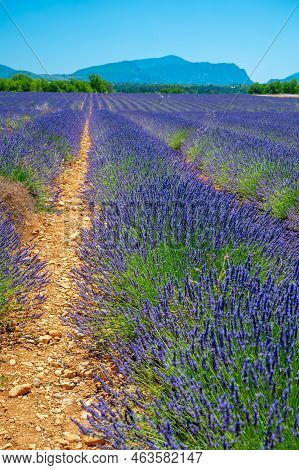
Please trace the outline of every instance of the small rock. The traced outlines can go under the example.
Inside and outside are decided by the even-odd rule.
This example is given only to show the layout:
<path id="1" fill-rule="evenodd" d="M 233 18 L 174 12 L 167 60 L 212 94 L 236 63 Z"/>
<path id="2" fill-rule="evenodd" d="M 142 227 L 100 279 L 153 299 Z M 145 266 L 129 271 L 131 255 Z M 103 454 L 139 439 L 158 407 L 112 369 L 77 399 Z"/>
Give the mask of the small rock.
<path id="1" fill-rule="evenodd" d="M 43 420 L 49 417 L 49 415 L 45 414 L 36 413 L 37 418 L 41 420 Z"/>
<path id="2" fill-rule="evenodd" d="M 12 444 L 10 443 L 5 444 L 2 448 L 4 450 L 8 448 L 11 448 L 12 446 Z"/>
<path id="3" fill-rule="evenodd" d="M 79 365 L 79 366 L 76 367 L 77 376 L 78 375 L 80 376 L 84 374 L 84 368 L 81 368 L 83 367 Z"/>
<path id="4" fill-rule="evenodd" d="M 56 338 L 60 338 L 62 336 L 62 332 L 58 330 L 52 329 L 54 330 L 49 330 L 48 334 L 52 337 Z"/>
<path id="5" fill-rule="evenodd" d="M 48 344 L 51 340 L 52 339 L 50 335 L 43 335 L 45 336 L 40 336 L 38 339 L 39 343 Z"/>
<path id="6" fill-rule="evenodd" d="M 55 414 L 59 414 L 63 413 L 63 410 L 61 408 L 57 408 L 55 409 L 51 409 L 51 412 Z"/>
<path id="7" fill-rule="evenodd" d="M 61 281 L 59 284 L 59 286 L 65 289 L 69 289 L 70 288 L 70 284 L 69 282 Z"/>
<path id="8" fill-rule="evenodd" d="M 68 441 L 65 439 L 60 439 L 56 442 L 58 442 L 59 445 L 60 443 L 60 445 L 65 447 L 69 445 L 69 441 Z"/>
<path id="9" fill-rule="evenodd" d="M 24 365 L 29 368 L 30 368 L 34 365 L 33 364 L 32 362 L 22 362 L 22 365 Z"/>
<path id="10" fill-rule="evenodd" d="M 41 382 L 40 378 L 34 378 L 33 383 L 35 387 L 39 388 L 41 386 Z"/>
<path id="11" fill-rule="evenodd" d="M 88 407 L 92 405 L 92 401 L 91 400 L 87 400 L 84 402 L 84 406 Z"/>
<path id="12" fill-rule="evenodd" d="M 62 369 L 58 369 L 56 370 L 55 370 L 54 374 L 57 376 L 61 376 L 62 374 Z"/>
<path id="13" fill-rule="evenodd" d="M 62 401 L 62 406 L 68 406 L 72 405 L 73 401 L 71 398 L 64 398 Z"/>
<path id="14" fill-rule="evenodd" d="M 36 448 L 36 444 L 28 444 L 28 449 L 31 450 L 35 450 Z"/>
<path id="15" fill-rule="evenodd" d="M 63 433 L 67 441 L 72 443 L 73 442 L 80 442 L 81 439 L 80 436 L 70 432 L 65 432 Z"/>
<path id="16" fill-rule="evenodd" d="M 22 396 L 30 392 L 31 390 L 31 385 L 27 383 L 25 384 L 17 385 L 9 391 L 9 396 L 12 397 Z"/>
<path id="17" fill-rule="evenodd" d="M 75 383 L 69 382 L 61 382 L 61 384 L 60 382 L 61 386 L 67 390 L 72 390 L 76 385 Z"/>
<path id="18" fill-rule="evenodd" d="M 37 432 L 41 432 L 42 430 L 43 429 L 39 426 L 36 426 L 35 429 Z"/>
<path id="19" fill-rule="evenodd" d="M 82 363 L 78 364 L 84 368 L 89 365 L 89 361 L 83 361 L 85 362 L 80 362 Z"/>
<path id="20" fill-rule="evenodd" d="M 69 240 L 72 240 L 70 241 L 77 239 L 79 237 L 80 233 L 81 232 L 74 232 L 69 236 Z"/>
<path id="21" fill-rule="evenodd" d="M 70 369 L 65 369 L 64 372 L 64 376 L 67 378 L 72 378 L 76 377 L 77 373 L 76 375 L 76 372 Z"/>
<path id="22" fill-rule="evenodd" d="M 94 372 L 91 368 L 90 370 L 88 370 L 84 371 L 84 377 L 85 377 L 89 378 L 93 376 Z"/>
<path id="23" fill-rule="evenodd" d="M 84 442 L 89 446 L 104 445 L 106 444 L 105 440 L 95 436 L 84 436 Z"/>
<path id="24" fill-rule="evenodd" d="M 40 372 L 44 371 L 44 367 L 40 366 L 39 367 L 38 366 L 36 370 L 39 372 Z"/>
<path id="25" fill-rule="evenodd" d="M 16 360 L 15 359 L 11 359 L 9 362 L 10 365 L 12 366 L 16 365 Z"/>

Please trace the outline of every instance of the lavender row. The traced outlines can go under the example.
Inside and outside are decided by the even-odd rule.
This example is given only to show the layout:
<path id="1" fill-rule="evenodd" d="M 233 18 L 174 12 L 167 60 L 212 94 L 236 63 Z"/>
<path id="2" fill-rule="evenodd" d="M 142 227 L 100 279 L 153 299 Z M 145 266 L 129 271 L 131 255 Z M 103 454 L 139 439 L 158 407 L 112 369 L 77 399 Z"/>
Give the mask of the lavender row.
<path id="1" fill-rule="evenodd" d="M 48 112 L 57 112 L 70 109 L 81 110 L 88 99 L 87 95 L 83 93 L 69 93 L 67 94 L 63 93 L 31 92 L 0 92 L 0 105 L 1 113 L 7 113 L 10 111 L 14 113 L 34 114 Z"/>
<path id="2" fill-rule="evenodd" d="M 175 149 L 181 151 L 188 162 L 192 164 L 195 170 L 210 178 L 213 183 L 224 189 L 237 193 L 240 197 L 252 201 L 264 210 L 268 210 L 279 219 L 288 218 L 293 229 L 299 227 L 298 199 L 299 195 L 298 178 L 299 162 L 298 145 L 298 116 L 293 112 L 292 120 L 284 114 L 276 119 L 274 113 L 266 117 L 255 113 L 255 117 L 250 120 L 242 114 L 230 113 L 221 119 L 220 114 L 210 115 L 203 113 L 157 113 L 135 112 L 126 114 L 131 119 L 143 125 L 146 129 L 167 142 Z M 288 123 L 283 125 L 279 133 L 279 125 L 282 121 Z M 273 127 L 271 118 L 277 122 Z"/>
<path id="3" fill-rule="evenodd" d="M 89 97 L 85 94 L 80 94 L 72 93 L 68 94 L 56 93 L 34 93 L 26 92 L 22 93 L 0 92 L 0 134 L 11 135 L 36 119 L 53 113 L 72 110 L 77 111 L 87 111 L 89 104 Z"/>
<path id="4" fill-rule="evenodd" d="M 39 291 L 47 280 L 43 265 L 33 253 L 30 249 L 22 249 L 20 246 L 20 241 L 4 204 L 0 204 L 0 334 L 6 331 L 10 331 L 12 327 L 12 323 L 22 323 L 30 316 L 34 316 L 36 307 L 43 301 L 42 295 L 33 295 L 34 290 Z M 18 315 L 12 315 L 13 312 L 18 312 Z"/>
<path id="5" fill-rule="evenodd" d="M 48 189 L 61 170 L 64 163 L 69 160 L 77 156 L 80 148 L 80 144 L 87 113 L 80 111 L 68 110 L 54 113 L 48 113 L 28 123 L 16 132 L 12 133 L 6 132 L 0 135 L 0 174 L 13 180 L 18 181 L 26 185 L 30 193 L 40 202 L 45 200 Z"/>
<path id="6" fill-rule="evenodd" d="M 298 112 L 298 99 L 290 98 L 281 99 L 248 95 L 225 95 L 213 94 L 215 95 L 203 94 L 198 95 L 190 94 L 176 95 L 156 93 L 154 94 L 137 94 L 115 93 L 107 95 L 103 94 L 97 95 L 96 99 L 99 109 L 109 110 L 114 112 L 137 111 L 162 112 L 190 112 L 194 111 L 213 112 L 218 111 L 224 113 L 231 111 L 243 112 L 245 111 L 254 113 L 259 112 L 272 112 L 277 115 L 286 112 Z"/>
<path id="7" fill-rule="evenodd" d="M 86 193 L 94 214 L 92 229 L 85 233 L 81 255 L 85 265 L 78 273 L 80 277 L 81 299 L 77 311 L 68 318 L 84 336 L 86 343 L 98 354 L 101 364 L 108 362 L 114 373 L 103 370 L 98 378 L 104 391 L 93 405 L 87 407 L 89 426 L 79 425 L 84 433 L 95 433 L 115 448 L 229 449 L 295 448 L 298 435 L 298 404 L 296 397 L 298 294 L 298 239 L 269 215 L 262 215 L 251 205 L 239 205 L 233 196 L 226 195 L 204 185 L 167 145 L 116 113 L 102 111 L 94 114 L 91 123 L 92 148 L 88 178 L 90 188 Z"/>

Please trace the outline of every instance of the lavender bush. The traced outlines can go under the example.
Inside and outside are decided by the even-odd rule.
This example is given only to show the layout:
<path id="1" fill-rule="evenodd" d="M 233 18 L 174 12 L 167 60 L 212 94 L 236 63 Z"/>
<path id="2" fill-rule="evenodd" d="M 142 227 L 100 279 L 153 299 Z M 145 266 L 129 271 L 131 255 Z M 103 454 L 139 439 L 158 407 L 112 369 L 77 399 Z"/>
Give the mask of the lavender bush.
<path id="1" fill-rule="evenodd" d="M 4 204 L 0 204 L 0 333 L 10 329 L 12 321 L 12 312 L 18 312 L 14 320 L 17 322 L 22 322 L 26 319 L 22 313 L 23 309 L 27 316 L 34 315 L 34 310 L 43 300 L 42 296 L 32 294 L 34 290 L 42 287 L 47 280 L 47 276 L 44 270 L 44 264 L 39 261 L 37 255 L 33 254 L 31 249 L 21 249 L 19 237 L 10 219 L 7 209 Z"/>

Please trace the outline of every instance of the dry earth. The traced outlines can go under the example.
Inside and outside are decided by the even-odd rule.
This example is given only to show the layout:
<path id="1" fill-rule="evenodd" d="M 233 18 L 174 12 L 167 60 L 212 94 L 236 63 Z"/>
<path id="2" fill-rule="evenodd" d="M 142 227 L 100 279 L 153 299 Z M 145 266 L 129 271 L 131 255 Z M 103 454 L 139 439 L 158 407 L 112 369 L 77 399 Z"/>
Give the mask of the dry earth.
<path id="1" fill-rule="evenodd" d="M 255 94 L 253 95 L 256 96 L 270 97 L 285 98 L 299 98 L 299 95 L 293 94 L 257 94 L 259 95 Z"/>
<path id="2" fill-rule="evenodd" d="M 25 327 L 18 329 L 7 337 L 1 349 L 0 364 L 0 449 L 72 449 L 91 448 L 98 442 L 93 438 L 84 438 L 70 419 L 70 416 L 83 420 L 86 416 L 79 401 L 88 402 L 95 391 L 95 384 L 92 377 L 95 365 L 92 359 L 69 335 L 69 328 L 61 322 L 61 317 L 74 302 L 78 294 L 71 272 L 73 268 L 79 266 L 80 261 L 76 253 L 80 237 L 80 230 L 82 226 L 88 227 L 90 220 L 88 208 L 81 196 L 87 168 L 87 157 L 90 141 L 87 121 L 81 141 L 81 150 L 79 158 L 68 165 L 57 181 L 57 187 L 60 192 L 58 204 L 59 213 L 44 213 L 32 212 L 26 222 L 24 244 L 31 244 L 33 238 L 40 258 L 46 262 L 50 277 L 50 282 L 45 288 L 47 299 L 41 308 L 45 313 L 39 319 L 28 321 Z"/>

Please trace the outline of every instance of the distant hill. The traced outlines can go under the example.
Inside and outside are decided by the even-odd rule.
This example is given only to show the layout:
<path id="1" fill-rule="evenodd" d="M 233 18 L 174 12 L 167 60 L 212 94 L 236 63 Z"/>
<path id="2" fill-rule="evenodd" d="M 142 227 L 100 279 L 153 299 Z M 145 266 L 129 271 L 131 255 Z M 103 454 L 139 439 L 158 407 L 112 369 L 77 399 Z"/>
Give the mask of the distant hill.
<path id="1" fill-rule="evenodd" d="M 38 76 L 28 71 L 19 71 L 6 66 L 0 64 L 0 77 L 3 78 L 9 78 L 18 73 L 23 73 L 30 76 Z"/>
<path id="2" fill-rule="evenodd" d="M 97 74 L 114 83 L 154 83 L 167 84 L 171 83 L 184 84 L 211 84 L 215 85 L 248 84 L 252 83 L 245 70 L 232 63 L 224 63 L 214 64 L 207 62 L 190 62 L 176 56 L 171 55 L 159 58 L 125 61 L 102 65 L 94 66 L 82 69 L 70 74 L 58 74 L 52 75 L 40 74 L 36 74 L 26 71 L 15 70 L 4 65 L 0 65 L 0 77 L 5 78 L 9 78 L 15 74 L 19 73 L 23 73 L 34 78 L 63 79 L 78 78 L 76 79 L 87 80 L 90 74 Z"/>
<path id="3" fill-rule="evenodd" d="M 287 82 L 292 80 L 295 79 L 298 81 L 299 81 L 299 72 L 297 73 L 295 73 L 285 78 L 281 79 L 272 79 L 267 82 L 270 83 L 277 81 L 282 82 Z"/>
<path id="4" fill-rule="evenodd" d="M 247 83 L 248 84 L 252 83 L 244 69 L 240 69 L 237 65 L 226 63 L 213 64 L 206 62 L 190 62 L 179 57 L 171 55 L 161 58 L 145 59 L 119 62 L 91 67 L 76 71 L 73 75 L 77 78 L 86 80 L 90 74 L 97 74 L 114 83 L 121 83 L 125 82 L 132 83 L 158 83 L 167 84 L 171 83 L 184 84 L 211 84 L 222 85 Z"/>
<path id="5" fill-rule="evenodd" d="M 51 80 L 58 79 L 67 79 L 72 76 L 71 75 L 65 74 L 55 74 L 51 75 L 43 74 L 36 74 L 29 71 L 19 70 L 14 69 L 7 66 L 3 65 L 0 64 L 0 78 L 10 78 L 14 75 L 19 74 L 24 74 L 29 76 L 33 78 L 38 78 L 53 79 Z"/>

